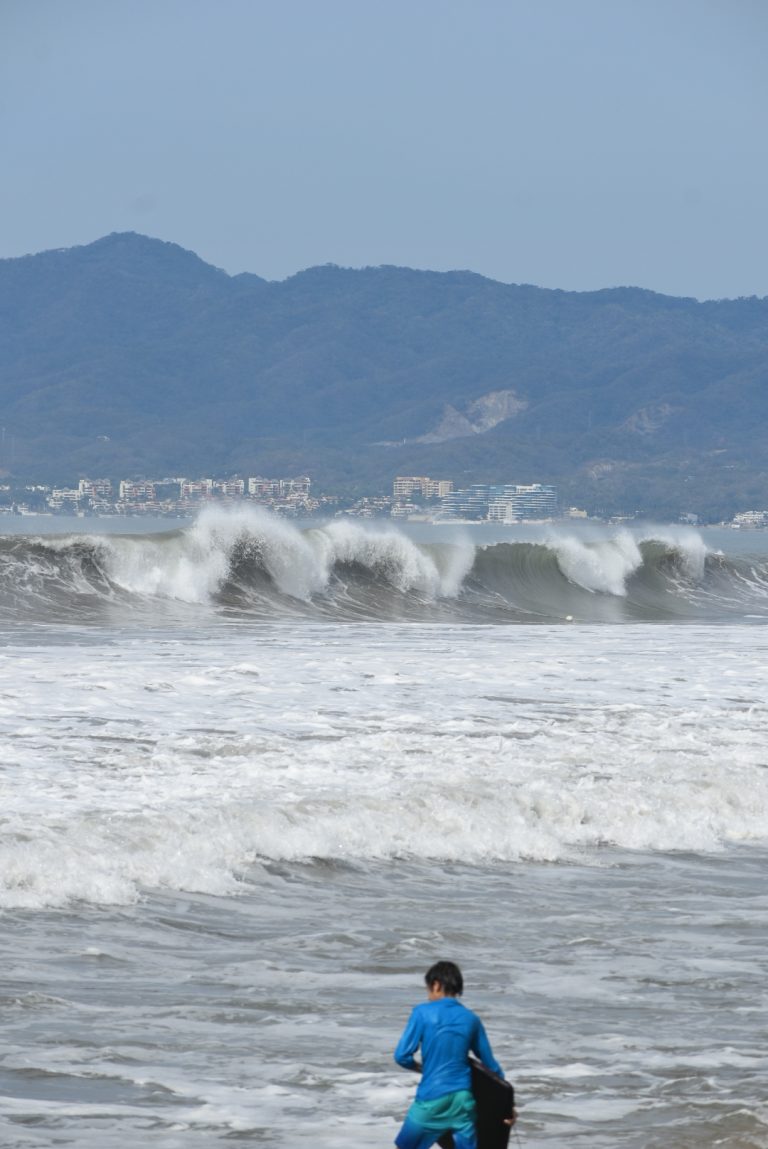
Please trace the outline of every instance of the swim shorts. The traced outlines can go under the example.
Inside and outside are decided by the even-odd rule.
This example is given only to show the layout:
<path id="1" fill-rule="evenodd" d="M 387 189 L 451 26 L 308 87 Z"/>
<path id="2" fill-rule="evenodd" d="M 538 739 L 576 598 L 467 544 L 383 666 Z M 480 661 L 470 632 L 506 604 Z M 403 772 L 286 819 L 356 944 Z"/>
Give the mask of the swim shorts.
<path id="1" fill-rule="evenodd" d="M 441 1135 L 449 1131 L 453 1134 L 455 1149 L 476 1149 L 476 1136 L 475 1129 L 476 1107 L 473 1095 L 469 1090 L 460 1090 L 429 1101 L 414 1101 L 408 1112 L 404 1123 L 395 1140 L 398 1149 L 430 1149 Z"/>

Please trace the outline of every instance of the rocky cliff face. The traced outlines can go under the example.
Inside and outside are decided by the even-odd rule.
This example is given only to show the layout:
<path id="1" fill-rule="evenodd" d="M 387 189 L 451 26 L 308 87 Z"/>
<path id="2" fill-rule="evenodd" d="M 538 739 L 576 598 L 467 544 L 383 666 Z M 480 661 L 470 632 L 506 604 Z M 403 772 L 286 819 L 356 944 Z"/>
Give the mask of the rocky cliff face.
<path id="1" fill-rule="evenodd" d="M 448 403 L 445 408 L 441 418 L 433 430 L 412 440 L 417 443 L 440 443 L 468 436 L 484 434 L 527 408 L 529 402 L 518 397 L 513 390 L 500 390 L 490 392 L 468 403 L 462 412 Z"/>

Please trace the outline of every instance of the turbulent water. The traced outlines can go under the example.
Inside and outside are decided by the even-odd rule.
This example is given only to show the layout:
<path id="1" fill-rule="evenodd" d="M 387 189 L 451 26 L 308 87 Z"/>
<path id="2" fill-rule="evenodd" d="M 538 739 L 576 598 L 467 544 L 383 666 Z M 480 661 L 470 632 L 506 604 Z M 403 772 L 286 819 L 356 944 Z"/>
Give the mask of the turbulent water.
<path id="1" fill-rule="evenodd" d="M 765 960 L 768 840 L 768 545 L 760 533 L 719 535 L 679 528 L 499 530 L 424 527 L 419 534 L 342 522 L 302 529 L 246 511 L 208 514 L 182 529 L 146 534 L 8 534 L 0 539 L 0 734 L 0 891 L 5 1049 L 0 1065 L 0 1139 L 4 1146 L 208 1146 L 231 1140 L 286 1148 L 304 1137 L 321 1147 L 390 1145 L 414 1086 L 391 1062 L 392 1050 L 431 960 L 449 956 L 464 966 L 467 1002 L 483 1014 L 496 1054 L 518 1087 L 523 1146 L 768 1146 Z"/>
<path id="2" fill-rule="evenodd" d="M 587 534 L 555 527 L 532 538 L 476 544 L 467 529 L 454 528 L 448 541 L 420 542 L 397 530 L 339 522 L 303 530 L 252 511 L 203 514 L 194 526 L 152 535 L 8 536 L 0 540 L 0 618 L 109 620 L 161 604 L 182 603 L 221 609 L 266 621 L 289 618 L 380 621 L 465 622 L 610 621 L 744 618 L 746 613 L 768 618 L 768 555 L 746 558 L 710 551 L 696 531 L 683 528 L 648 528 L 642 533 Z"/>

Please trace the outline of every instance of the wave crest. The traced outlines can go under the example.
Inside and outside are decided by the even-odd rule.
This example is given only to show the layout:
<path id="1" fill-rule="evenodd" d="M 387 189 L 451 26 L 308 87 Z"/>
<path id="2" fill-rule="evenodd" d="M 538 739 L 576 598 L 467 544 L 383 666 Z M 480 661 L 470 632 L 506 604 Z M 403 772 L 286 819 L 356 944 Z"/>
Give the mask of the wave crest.
<path id="1" fill-rule="evenodd" d="M 231 511 L 205 510 L 191 526 L 154 535 L 97 535 L 0 539 L 0 613 L 7 618 L 90 617 L 104 610 L 160 609 L 162 603 L 243 613 L 262 618 L 294 616 L 511 622 L 574 619 L 589 621 L 639 621 L 673 617 L 704 619 L 763 612 L 768 604 L 768 563 L 739 561 L 709 552 L 699 533 L 690 529 L 660 528 L 637 535 L 625 528 L 590 539 L 569 528 L 554 529 L 539 541 L 515 540 L 478 545 L 465 535 L 448 542 L 417 542 L 404 531 L 390 526 L 339 521 L 303 529 L 250 507 Z"/>

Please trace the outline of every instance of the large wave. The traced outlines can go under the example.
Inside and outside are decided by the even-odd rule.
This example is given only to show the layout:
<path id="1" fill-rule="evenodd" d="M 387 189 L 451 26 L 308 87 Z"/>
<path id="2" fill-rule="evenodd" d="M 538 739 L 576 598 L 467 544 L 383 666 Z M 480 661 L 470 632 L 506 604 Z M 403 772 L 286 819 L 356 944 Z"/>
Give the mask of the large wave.
<path id="1" fill-rule="evenodd" d="M 532 622 L 539 621 L 652 621 L 673 618 L 703 620 L 739 616 L 768 617 L 768 561 L 732 559 L 710 551 L 693 528 L 658 528 L 638 534 L 623 528 L 588 539 L 565 527 L 554 527 L 542 539 L 478 544 L 458 533 L 453 541 L 418 542 L 396 528 L 342 520 L 303 529 L 249 507 L 235 511 L 207 510 L 190 526 L 160 534 L 0 538 L 0 616 L 7 618 L 77 620 L 103 617 L 104 612 L 150 610 L 180 606 L 267 619 L 298 617 L 383 620 Z"/>

